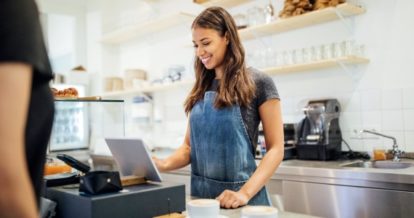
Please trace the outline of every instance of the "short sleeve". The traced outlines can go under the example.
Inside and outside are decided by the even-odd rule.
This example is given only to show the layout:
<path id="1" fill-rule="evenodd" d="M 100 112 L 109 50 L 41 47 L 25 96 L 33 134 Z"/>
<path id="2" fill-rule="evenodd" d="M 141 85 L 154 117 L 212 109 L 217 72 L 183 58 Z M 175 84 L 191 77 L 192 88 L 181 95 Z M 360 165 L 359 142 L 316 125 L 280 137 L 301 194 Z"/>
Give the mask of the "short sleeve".
<path id="1" fill-rule="evenodd" d="M 265 102 L 270 99 L 280 99 L 276 86 L 274 82 L 270 76 L 266 74 L 260 72 L 256 72 L 253 77 L 255 81 L 256 85 L 256 92 L 257 106 L 259 106 Z"/>
<path id="2" fill-rule="evenodd" d="M 33 0 L 15 0 L 11 1 L 0 1 L 0 62 L 23 62 L 32 66 L 34 74 L 33 76 L 34 80 L 42 80 L 49 81 L 52 77 L 52 72 L 43 39 L 42 29 L 40 25 L 39 14 L 36 4 Z"/>

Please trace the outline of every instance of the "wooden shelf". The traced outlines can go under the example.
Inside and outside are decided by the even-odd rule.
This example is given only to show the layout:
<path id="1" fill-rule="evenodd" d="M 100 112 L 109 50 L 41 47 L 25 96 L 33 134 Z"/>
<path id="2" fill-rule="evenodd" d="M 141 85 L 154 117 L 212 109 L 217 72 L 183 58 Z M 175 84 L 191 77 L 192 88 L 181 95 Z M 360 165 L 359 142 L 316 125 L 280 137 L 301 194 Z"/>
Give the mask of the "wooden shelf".
<path id="1" fill-rule="evenodd" d="M 339 66 L 340 63 L 345 64 L 361 64 L 368 63 L 369 59 L 361 57 L 353 56 L 347 56 L 339 58 L 317 61 L 308 63 L 289 65 L 277 67 L 273 67 L 261 69 L 261 71 L 267 74 L 272 75 L 299 72 L 314 70 L 324 69 Z"/>
<path id="2" fill-rule="evenodd" d="M 336 20 L 341 19 L 338 15 L 339 14 L 343 17 L 348 17 L 357 15 L 365 13 L 365 9 L 348 3 L 344 3 L 335 7 L 331 7 L 311 12 L 301 15 L 283 19 L 279 19 L 269 24 L 265 24 L 249 27 L 245 29 L 239 30 L 240 37 L 244 40 L 252 39 L 258 37 L 279 33 L 301 28 L 318 24 Z"/>
<path id="3" fill-rule="evenodd" d="M 324 60 L 313 62 L 308 63 L 291 65 L 276 67 L 265 68 L 260 70 L 265 73 L 270 75 L 274 75 L 287 73 L 291 73 L 305 71 L 324 69 L 339 66 L 340 63 L 345 64 L 361 64 L 368 63 L 369 59 L 361 57 L 353 56 L 348 56 L 334 59 Z M 132 89 L 122 91 L 108 92 L 102 95 L 103 98 L 112 97 L 121 97 L 137 95 L 144 93 L 151 93 L 171 90 L 187 86 L 193 85 L 195 81 L 189 80 L 185 80 L 167 84 L 160 84 L 148 86 L 148 87 Z"/>
<path id="4" fill-rule="evenodd" d="M 190 80 L 182 80 L 184 81 L 180 81 L 168 84 L 160 84 L 152 85 L 147 87 L 130 89 L 121 91 L 108 92 L 103 94 L 102 97 L 119 97 L 135 95 L 143 93 L 152 93 L 157 92 L 170 90 L 194 84 L 194 81 Z"/>
<path id="5" fill-rule="evenodd" d="M 179 13 L 166 16 L 150 21 L 127 26 L 113 31 L 104 35 L 100 40 L 102 43 L 115 44 L 119 44 L 125 42 L 134 38 L 157 32 L 182 23 L 185 22 L 192 21 L 196 16 L 189 13 L 183 12 L 179 12 Z"/>
<path id="6" fill-rule="evenodd" d="M 252 0 L 209 0 L 199 4 L 201 4 L 206 7 L 214 6 L 218 6 L 226 8 L 230 8 L 233 7 L 249 2 L 254 1 Z"/>
<path id="7" fill-rule="evenodd" d="M 261 69 L 260 70 L 265 73 L 271 75 L 299 72 L 314 70 L 324 69 L 339 66 L 339 64 L 361 64 L 368 63 L 369 59 L 361 57 L 353 56 L 346 56 L 344 57 L 326 60 L 317 61 L 308 63 L 289 65 L 277 67 L 273 67 Z M 108 92 L 103 94 L 102 97 L 119 97 L 135 95 L 145 93 L 151 93 L 170 90 L 175 89 L 186 86 L 193 85 L 195 81 L 189 80 L 185 80 L 167 84 L 160 84 L 148 86 L 148 87 L 132 89 L 122 91 Z"/>

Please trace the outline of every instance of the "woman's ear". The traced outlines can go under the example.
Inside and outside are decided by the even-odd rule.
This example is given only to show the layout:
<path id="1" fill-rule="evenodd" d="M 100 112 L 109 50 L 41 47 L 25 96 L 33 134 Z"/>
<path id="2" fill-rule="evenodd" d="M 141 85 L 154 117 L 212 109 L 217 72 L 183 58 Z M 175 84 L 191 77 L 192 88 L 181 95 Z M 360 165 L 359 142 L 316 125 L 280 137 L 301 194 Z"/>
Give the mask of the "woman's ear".
<path id="1" fill-rule="evenodd" d="M 229 35 L 227 31 L 226 32 L 224 36 L 226 41 L 226 45 L 228 45 L 230 40 L 229 39 Z"/>

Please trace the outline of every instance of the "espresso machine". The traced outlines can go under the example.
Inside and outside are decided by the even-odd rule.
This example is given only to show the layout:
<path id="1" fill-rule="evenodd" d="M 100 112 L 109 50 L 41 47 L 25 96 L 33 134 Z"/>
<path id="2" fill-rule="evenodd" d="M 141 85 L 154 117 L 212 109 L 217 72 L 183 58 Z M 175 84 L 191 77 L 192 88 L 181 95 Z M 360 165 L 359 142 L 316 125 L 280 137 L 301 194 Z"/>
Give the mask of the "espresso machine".
<path id="1" fill-rule="evenodd" d="M 339 125 L 340 103 L 335 99 L 322 99 L 320 100 L 311 100 L 304 109 L 305 117 L 300 122 L 297 127 L 297 143 L 296 147 L 297 151 L 297 158 L 305 160 L 334 160 L 339 158 L 341 154 L 341 149 L 342 137 Z"/>
<path id="2" fill-rule="evenodd" d="M 284 132 L 284 156 L 283 160 L 285 160 L 292 159 L 296 157 L 296 124 L 292 123 L 285 123 L 283 124 Z"/>

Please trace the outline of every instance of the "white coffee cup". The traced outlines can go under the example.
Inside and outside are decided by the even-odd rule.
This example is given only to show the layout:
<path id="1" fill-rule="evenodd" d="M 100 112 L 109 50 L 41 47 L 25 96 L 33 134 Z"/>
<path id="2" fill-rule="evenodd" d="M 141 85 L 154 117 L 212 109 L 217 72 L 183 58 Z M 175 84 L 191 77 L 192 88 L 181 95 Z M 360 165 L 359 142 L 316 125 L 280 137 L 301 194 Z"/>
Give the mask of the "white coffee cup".
<path id="1" fill-rule="evenodd" d="M 276 208 L 268 206 L 245 206 L 241 211 L 241 217 L 244 218 L 277 218 L 278 216 L 278 211 Z"/>
<path id="2" fill-rule="evenodd" d="M 212 199 L 195 199 L 197 200 L 192 200 L 187 203 L 187 213 L 190 218 L 214 218 L 219 217 L 219 209 L 220 211 L 219 201 Z"/>

